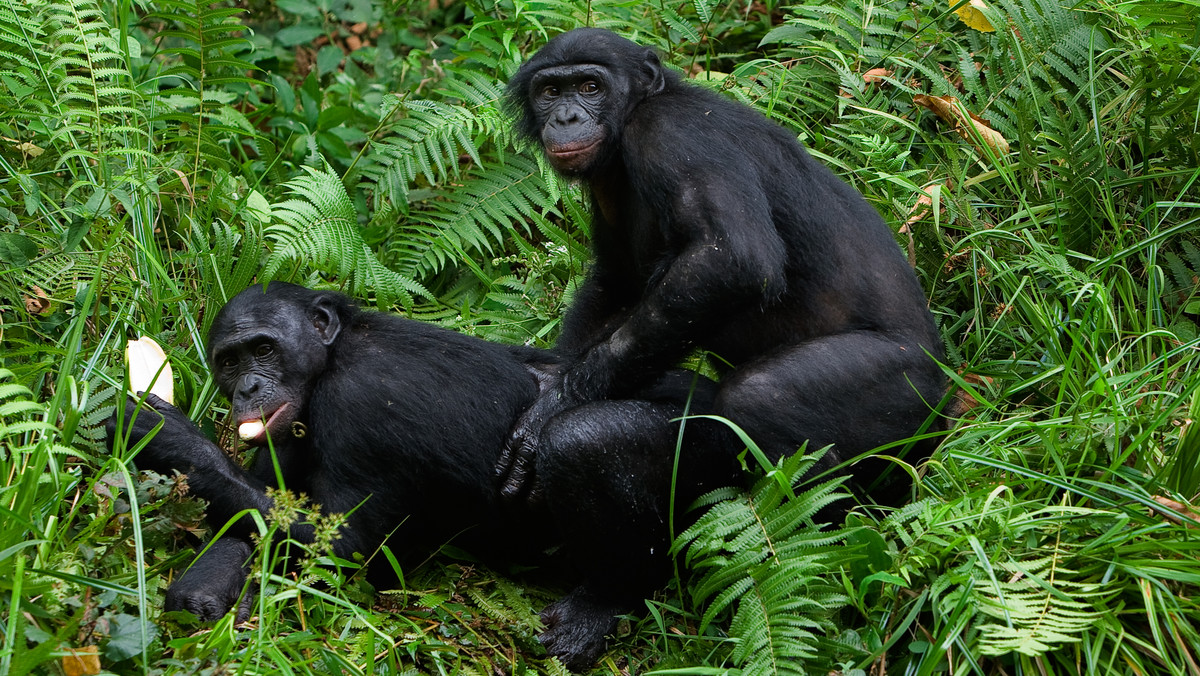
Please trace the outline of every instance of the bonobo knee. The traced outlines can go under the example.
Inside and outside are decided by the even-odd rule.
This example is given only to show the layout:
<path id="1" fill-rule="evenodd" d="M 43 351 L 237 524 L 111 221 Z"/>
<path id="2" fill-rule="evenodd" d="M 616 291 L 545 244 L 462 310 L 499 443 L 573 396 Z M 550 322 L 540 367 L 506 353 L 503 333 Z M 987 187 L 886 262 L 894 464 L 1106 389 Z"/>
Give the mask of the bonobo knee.
<path id="1" fill-rule="evenodd" d="M 791 397 L 787 396 L 789 388 L 769 371 L 742 370 L 734 373 L 724 380 L 714 402 L 714 408 L 717 414 L 735 420 L 748 416 L 759 416 L 765 411 L 776 411 L 781 405 L 786 406 Z"/>

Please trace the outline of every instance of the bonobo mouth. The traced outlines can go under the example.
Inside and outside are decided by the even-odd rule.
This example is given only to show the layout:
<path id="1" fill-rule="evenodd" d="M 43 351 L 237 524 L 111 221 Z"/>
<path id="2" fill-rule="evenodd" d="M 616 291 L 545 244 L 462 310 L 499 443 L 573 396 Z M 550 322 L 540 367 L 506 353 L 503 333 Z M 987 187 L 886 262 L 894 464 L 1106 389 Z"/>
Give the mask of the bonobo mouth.
<path id="1" fill-rule="evenodd" d="M 279 428 L 284 421 L 280 417 L 290 406 L 290 402 L 285 402 L 266 418 L 265 425 L 262 421 L 262 416 L 254 417 L 240 421 L 238 429 L 239 437 L 250 445 L 264 445 L 267 440 L 268 432 L 278 440 L 281 432 Z"/>
<path id="2" fill-rule="evenodd" d="M 587 154 L 596 147 L 600 143 L 599 139 L 588 142 L 582 142 L 559 144 L 547 147 L 547 152 L 554 158 L 560 160 L 569 160 L 582 154 Z"/>

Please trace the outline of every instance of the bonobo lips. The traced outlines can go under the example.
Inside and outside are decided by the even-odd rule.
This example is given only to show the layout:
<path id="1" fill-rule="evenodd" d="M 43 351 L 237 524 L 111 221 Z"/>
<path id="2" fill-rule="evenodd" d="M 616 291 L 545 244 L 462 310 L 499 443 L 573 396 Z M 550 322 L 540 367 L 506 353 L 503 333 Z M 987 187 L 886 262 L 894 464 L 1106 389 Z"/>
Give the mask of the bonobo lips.
<path id="1" fill-rule="evenodd" d="M 555 158 L 568 161 L 572 158 L 582 154 L 586 154 L 599 144 L 601 140 L 588 141 L 571 143 L 555 144 L 547 147 L 547 152 Z"/>
<path id="2" fill-rule="evenodd" d="M 248 443 L 256 446 L 266 444 L 268 430 L 277 441 L 280 437 L 280 423 L 284 422 L 280 417 L 290 406 L 289 402 L 285 402 L 267 417 L 265 426 L 261 424 L 262 416 L 243 419 L 239 423 L 239 435 Z M 247 438 L 242 430 L 250 426 L 247 431 L 253 433 L 255 426 L 259 427 L 256 434 Z"/>
<path id="3" fill-rule="evenodd" d="M 568 175 L 574 175 L 581 174 L 593 164 L 593 159 L 601 140 L 546 145 L 546 151 L 551 165 L 559 172 Z"/>

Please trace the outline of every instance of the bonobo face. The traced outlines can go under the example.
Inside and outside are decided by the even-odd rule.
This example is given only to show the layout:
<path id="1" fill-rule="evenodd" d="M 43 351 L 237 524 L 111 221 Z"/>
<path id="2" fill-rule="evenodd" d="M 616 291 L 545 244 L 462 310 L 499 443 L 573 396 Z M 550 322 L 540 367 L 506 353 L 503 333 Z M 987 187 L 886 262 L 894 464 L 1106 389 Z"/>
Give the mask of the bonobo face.
<path id="1" fill-rule="evenodd" d="M 600 165 L 612 134 L 605 124 L 615 106 L 619 84 L 606 68 L 592 64 L 552 66 L 538 71 L 531 80 L 529 90 L 530 103 L 539 121 L 541 142 L 551 165 L 562 174 L 569 176 L 583 176 Z"/>
<path id="2" fill-rule="evenodd" d="M 336 312 L 320 302 L 320 295 L 308 304 L 264 294 L 262 286 L 253 286 L 232 299 L 219 313 L 209 334 L 209 361 L 219 389 L 231 401 L 231 411 L 238 424 L 264 420 L 265 428 L 246 441 L 255 445 L 266 444 L 268 434 L 277 442 L 291 434 L 289 427 L 303 415 L 313 381 L 326 369 L 329 348 L 341 327 Z"/>

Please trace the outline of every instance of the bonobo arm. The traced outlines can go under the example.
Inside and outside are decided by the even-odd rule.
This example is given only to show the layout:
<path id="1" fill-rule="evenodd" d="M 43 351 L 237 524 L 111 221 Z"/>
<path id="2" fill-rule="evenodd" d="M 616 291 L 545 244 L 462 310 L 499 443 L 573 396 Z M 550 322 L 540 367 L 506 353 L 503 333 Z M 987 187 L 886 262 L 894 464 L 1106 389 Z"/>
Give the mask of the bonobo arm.
<path id="1" fill-rule="evenodd" d="M 507 499 L 515 499 L 528 492 L 531 500 L 536 502 L 540 497 L 534 474 L 534 456 L 541 429 L 549 419 L 564 409 L 564 403 L 559 397 L 547 396 L 547 392 L 559 392 L 561 387 L 561 375 L 557 365 L 540 365 L 536 367 L 528 365 L 538 384 L 539 395 L 532 405 L 522 414 L 510 432 L 496 466 L 496 475 L 501 485 L 501 495 Z"/>
<path id="2" fill-rule="evenodd" d="M 747 309 L 764 307 L 786 290 L 786 248 L 773 223 L 768 194 L 752 180 L 757 173 L 750 165 L 742 167 L 691 166 L 663 172 L 651 180 L 645 176 L 630 176 L 631 186 L 650 180 L 650 184 L 639 191 L 648 202 L 656 193 L 662 196 L 650 209 L 658 212 L 655 220 L 632 224 L 631 229 L 663 227 L 673 255 L 663 255 L 637 294 L 637 301 L 614 328 L 566 369 L 561 385 L 564 399 L 579 402 L 632 394 L 675 365 L 697 342 Z M 668 166 L 668 158 L 655 158 L 653 148 L 643 151 L 643 166 Z M 600 249 L 596 266 L 620 264 Z M 744 183 L 731 189 L 727 177 L 731 173 L 743 177 Z M 629 247 L 636 251 L 638 237 L 631 233 Z"/>
<path id="3" fill-rule="evenodd" d="M 564 330 L 579 355 L 561 376 L 543 381 L 539 398 L 514 427 L 500 464 L 501 494 L 510 499 L 525 493 L 542 426 L 555 414 L 589 401 L 631 395 L 678 362 L 697 340 L 744 308 L 765 305 L 785 290 L 785 248 L 771 221 L 767 195 L 739 193 L 701 182 L 691 186 L 679 186 L 671 229 L 684 244 L 676 256 L 663 262 L 658 273 L 650 279 L 639 301 L 628 311 L 603 317 L 602 313 L 619 304 L 603 299 L 606 291 L 600 284 L 589 288 L 591 306 L 582 306 Z M 588 327 L 603 327 L 591 346 L 581 349 Z M 597 268 L 611 264 L 603 258 L 597 260 Z M 592 276 L 604 279 L 603 271 Z"/>
<path id="4" fill-rule="evenodd" d="M 187 475 L 189 491 L 209 502 L 208 517 L 215 525 L 225 524 L 237 514 L 247 509 L 254 509 L 266 516 L 275 501 L 266 495 L 266 482 L 246 472 L 201 433 L 182 411 L 153 394 L 147 394 L 140 407 L 132 398 L 125 403 L 124 430 L 117 430 L 116 414 L 107 424 L 110 448 L 118 433 L 128 431 L 130 448 L 146 437 L 161 420 L 162 428 L 151 437 L 134 458 L 139 467 L 167 474 L 175 470 Z M 243 516 L 226 531 L 234 537 L 248 539 L 253 529 L 253 521 Z M 312 541 L 311 526 L 293 525 L 289 535 L 300 542 Z"/>
<path id="5" fill-rule="evenodd" d="M 573 296 L 570 306 L 562 320 L 562 328 L 553 348 L 554 352 L 572 361 L 580 359 L 592 348 L 609 337 L 628 317 L 629 311 L 638 301 L 638 294 L 629 288 L 628 273 L 599 263 L 594 265 Z M 604 228 L 601 216 L 596 216 L 593 228 Z"/>

